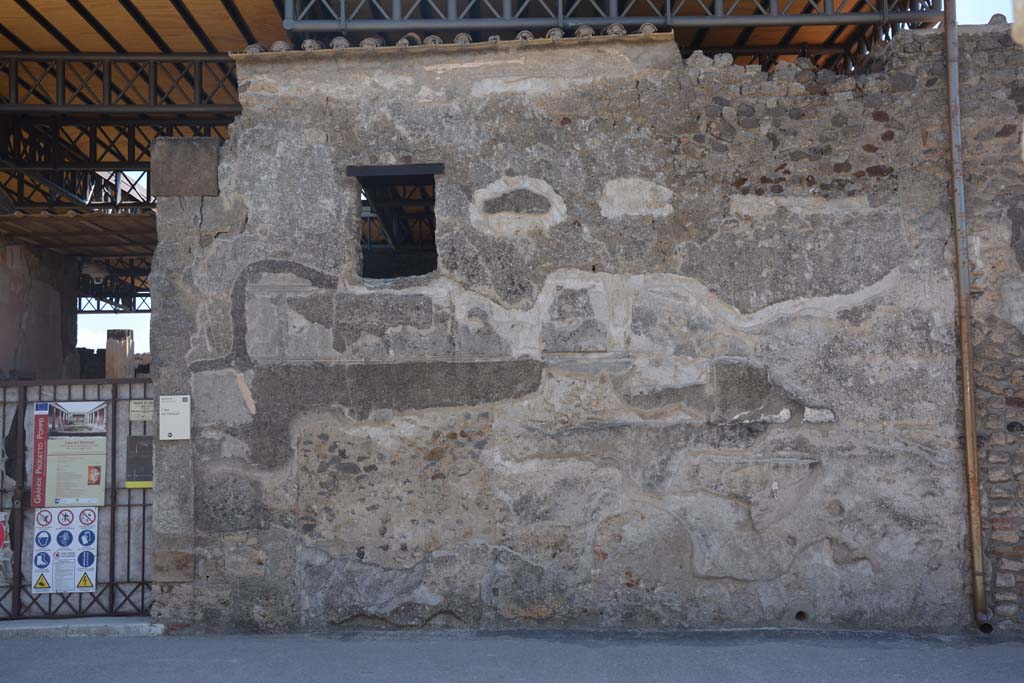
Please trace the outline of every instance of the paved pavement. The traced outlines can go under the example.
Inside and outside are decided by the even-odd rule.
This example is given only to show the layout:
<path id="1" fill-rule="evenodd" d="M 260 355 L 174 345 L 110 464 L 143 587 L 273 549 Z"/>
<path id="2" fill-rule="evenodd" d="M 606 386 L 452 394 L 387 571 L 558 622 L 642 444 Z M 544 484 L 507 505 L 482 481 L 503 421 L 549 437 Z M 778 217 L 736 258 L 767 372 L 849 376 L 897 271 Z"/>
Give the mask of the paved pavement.
<path id="1" fill-rule="evenodd" d="M 925 681 L 939 683 L 977 680 L 1003 682 L 1024 680 L 1024 642 L 988 638 L 819 633 L 803 631 L 741 631 L 689 634 L 648 634 L 428 632 L 315 636 L 215 636 L 193 637 L 24 639 L 0 641 L 0 680 L 32 683 L 69 682 L 195 683 L 208 681 L 222 683 L 387 681 L 501 682 L 538 681 L 566 682 L 729 681 L 785 682 L 832 681 Z"/>

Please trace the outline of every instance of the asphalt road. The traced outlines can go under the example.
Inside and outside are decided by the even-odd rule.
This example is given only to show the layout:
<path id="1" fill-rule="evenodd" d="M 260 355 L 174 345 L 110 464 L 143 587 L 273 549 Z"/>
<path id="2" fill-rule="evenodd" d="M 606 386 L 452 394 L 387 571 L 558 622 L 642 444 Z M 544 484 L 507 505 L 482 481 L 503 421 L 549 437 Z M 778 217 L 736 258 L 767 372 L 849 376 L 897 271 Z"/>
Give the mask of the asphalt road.
<path id="1" fill-rule="evenodd" d="M 980 638 L 865 634 L 828 634 L 800 631 L 759 631 L 688 634 L 497 633 L 447 632 L 304 636 L 218 636 L 142 638 L 79 638 L 0 641 L 0 680 L 31 683 L 72 682 L 192 683 L 208 681 L 222 683 L 381 681 L 509 682 L 700 681 L 724 682 L 893 681 L 965 682 L 975 680 L 1001 682 L 1024 680 L 1024 642 Z"/>

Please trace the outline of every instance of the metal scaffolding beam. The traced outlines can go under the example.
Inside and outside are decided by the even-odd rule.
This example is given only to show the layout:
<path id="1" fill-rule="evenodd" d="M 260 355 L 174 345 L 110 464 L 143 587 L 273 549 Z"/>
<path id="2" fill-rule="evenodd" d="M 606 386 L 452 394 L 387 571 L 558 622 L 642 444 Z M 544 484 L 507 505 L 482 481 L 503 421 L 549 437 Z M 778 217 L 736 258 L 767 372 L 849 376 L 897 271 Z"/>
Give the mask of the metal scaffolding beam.
<path id="1" fill-rule="evenodd" d="M 123 119 L 119 118 L 79 119 L 22 116 L 14 119 L 12 125 L 0 127 L 4 134 L 0 144 L 0 156 L 9 160 L 23 170 L 73 170 L 118 171 L 147 170 L 150 162 L 150 146 L 154 138 L 161 136 L 209 137 L 216 135 L 217 129 L 230 124 L 231 118 Z"/>
<path id="2" fill-rule="evenodd" d="M 110 259 L 92 259 L 96 263 L 101 263 L 107 275 L 101 279 L 85 275 L 80 278 L 77 301 L 77 312 L 81 314 L 110 313 L 150 312 L 152 303 L 149 289 L 150 258 L 123 257 Z"/>
<path id="3" fill-rule="evenodd" d="M 153 208 L 154 200 L 149 191 L 150 144 L 158 136 L 210 136 L 225 137 L 228 118 L 131 119 L 107 118 L 79 119 L 21 116 L 0 124 L 0 188 L 5 189 L 17 210 L 69 208 L 127 212 Z"/>
<path id="4" fill-rule="evenodd" d="M 8 53 L 0 53 L 0 73 L 7 81 L 7 92 L 0 92 L 0 114 L 168 115 L 173 114 L 234 116 L 240 113 L 233 60 L 226 55 L 186 54 L 34 53 Z"/>
<path id="5" fill-rule="evenodd" d="M 754 0 L 742 3 L 705 0 L 668 0 L 664 2 L 629 0 L 530 0 L 495 2 L 483 0 L 448 0 L 442 3 L 425 0 L 394 0 L 390 5 L 349 0 L 285 0 L 284 28 L 292 32 L 348 32 L 508 30 L 558 28 L 570 29 L 585 25 L 597 28 L 618 24 L 635 27 L 646 23 L 665 28 L 691 28 L 695 29 L 899 24 L 916 25 L 936 24 L 943 19 L 942 0 L 875 0 L 870 11 L 852 11 L 850 3 L 822 0 L 809 1 L 809 11 L 803 11 L 803 3 L 795 0 Z"/>
<path id="6" fill-rule="evenodd" d="M 124 212 L 151 209 L 156 205 L 149 191 L 148 171 L 128 172 L 98 172 L 86 170 L 68 170 L 48 171 L 23 169 L 8 159 L 0 157 L 0 190 L 5 190 L 16 210 L 53 209 L 85 209 Z"/>

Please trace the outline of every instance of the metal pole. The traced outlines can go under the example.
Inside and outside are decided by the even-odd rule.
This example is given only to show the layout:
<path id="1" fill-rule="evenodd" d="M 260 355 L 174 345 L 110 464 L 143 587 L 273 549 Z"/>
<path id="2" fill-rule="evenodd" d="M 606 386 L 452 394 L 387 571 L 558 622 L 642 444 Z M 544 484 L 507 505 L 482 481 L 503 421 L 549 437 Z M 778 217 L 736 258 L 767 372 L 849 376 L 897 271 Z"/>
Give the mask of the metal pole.
<path id="1" fill-rule="evenodd" d="M 54 66 L 56 73 L 56 85 L 55 92 L 57 105 L 65 105 L 65 61 L 57 61 Z"/>
<path id="2" fill-rule="evenodd" d="M 23 384 L 18 386 L 14 428 L 16 433 L 15 446 L 15 488 L 12 500 L 12 512 L 10 522 L 12 541 L 12 580 L 11 584 L 12 600 L 12 617 L 19 618 L 21 610 L 21 601 L 22 579 L 21 571 L 26 525 L 24 514 L 25 503 L 29 500 L 30 495 L 25 486 L 25 436 L 26 388 Z M 32 524 L 34 530 L 34 515 Z"/>
<path id="3" fill-rule="evenodd" d="M 194 99 L 194 104 L 198 107 L 203 105 L 203 99 L 204 93 L 202 84 L 204 64 L 198 61 L 193 63 L 194 65 L 194 77 L 193 81 Z"/>
<path id="4" fill-rule="evenodd" d="M 110 106 L 112 103 L 111 99 L 112 95 L 112 62 L 107 61 L 103 63 L 103 89 L 102 104 Z"/>
<path id="5" fill-rule="evenodd" d="M 8 66 L 9 90 L 9 102 L 12 104 L 18 104 L 18 61 L 12 58 L 8 58 L 7 61 Z"/>
<path id="6" fill-rule="evenodd" d="M 961 109 L 959 91 L 958 37 L 955 0 L 946 0 L 945 9 L 944 30 L 950 140 L 951 191 L 953 226 L 957 273 L 956 281 L 957 289 L 961 381 L 969 527 L 971 577 L 974 617 L 980 630 L 987 633 L 992 631 L 985 584 L 984 557 L 980 501 L 977 425 L 970 291 L 970 267 L 964 192 L 963 149 L 961 127 Z"/>
<path id="7" fill-rule="evenodd" d="M 109 404 L 110 410 L 110 423 L 108 427 L 108 438 L 110 445 L 110 464 L 109 468 L 110 480 L 110 500 L 108 504 L 110 513 L 109 532 L 109 574 L 108 578 L 109 604 L 108 614 L 115 615 L 116 555 L 117 549 L 116 536 L 118 500 L 117 473 L 117 409 L 119 384 L 112 384 L 112 399 Z"/>

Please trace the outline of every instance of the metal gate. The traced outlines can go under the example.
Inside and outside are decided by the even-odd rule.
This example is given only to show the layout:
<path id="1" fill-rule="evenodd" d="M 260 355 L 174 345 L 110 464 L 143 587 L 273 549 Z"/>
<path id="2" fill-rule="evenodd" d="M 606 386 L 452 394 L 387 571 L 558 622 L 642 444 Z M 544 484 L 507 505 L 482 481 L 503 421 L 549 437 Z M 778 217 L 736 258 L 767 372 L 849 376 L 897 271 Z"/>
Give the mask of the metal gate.
<path id="1" fill-rule="evenodd" d="M 135 616 L 148 614 L 152 601 L 151 576 L 152 560 L 146 537 L 151 538 L 152 489 L 126 487 L 126 463 L 128 436 L 154 434 L 152 423 L 129 420 L 129 400 L 152 399 L 152 386 L 149 379 L 123 379 L 0 383 L 0 518 L 7 517 L 8 545 L 0 546 L 0 620 L 23 618 L 60 618 L 94 616 Z M 35 516 L 31 512 L 31 479 L 26 470 L 26 424 L 32 417 L 32 405 L 38 401 L 106 401 L 108 407 L 106 505 L 99 510 L 97 579 L 95 593 L 72 593 L 32 594 L 31 575 Z"/>

